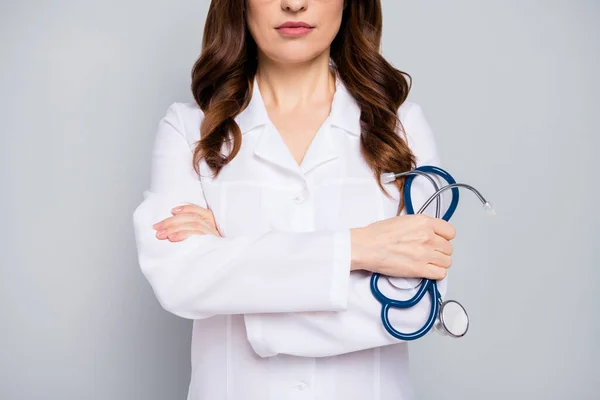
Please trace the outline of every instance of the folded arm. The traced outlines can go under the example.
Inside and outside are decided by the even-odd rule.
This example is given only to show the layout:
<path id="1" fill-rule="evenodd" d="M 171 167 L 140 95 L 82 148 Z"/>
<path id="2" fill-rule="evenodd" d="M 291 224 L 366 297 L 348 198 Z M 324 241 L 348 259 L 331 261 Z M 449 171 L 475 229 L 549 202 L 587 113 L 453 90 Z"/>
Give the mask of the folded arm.
<path id="1" fill-rule="evenodd" d="M 174 103 L 159 123 L 152 155 L 150 188 L 143 193 L 143 199 L 133 212 L 133 221 L 139 264 L 162 307 L 180 317 L 198 319 L 217 314 L 232 314 L 338 310 L 346 309 L 351 254 L 349 230 L 335 230 L 304 233 L 272 232 L 257 235 L 226 238 L 210 235 L 194 235 L 181 242 L 172 242 L 158 239 L 152 224 L 171 216 L 170 210 L 179 204 L 193 203 L 205 208 L 207 207 L 199 178 L 192 166 L 193 150 L 187 141 Z"/>

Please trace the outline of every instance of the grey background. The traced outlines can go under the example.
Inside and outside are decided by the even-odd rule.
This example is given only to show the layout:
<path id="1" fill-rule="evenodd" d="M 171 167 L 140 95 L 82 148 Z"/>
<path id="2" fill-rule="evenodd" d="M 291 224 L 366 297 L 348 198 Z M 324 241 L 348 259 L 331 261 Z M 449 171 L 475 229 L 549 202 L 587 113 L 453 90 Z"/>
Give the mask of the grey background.
<path id="1" fill-rule="evenodd" d="M 161 310 L 137 266 L 130 216 L 148 182 L 150 154 L 157 123 L 172 101 L 189 101 L 189 71 L 199 52 L 208 1 L 115 1 L 89 2 L 60 0 L 0 2 L 0 204 L 4 214 L 0 236 L 0 399 L 129 399 L 184 399 L 188 388 L 190 323 Z M 393 64 L 414 76 L 411 99 L 421 104 L 437 137 L 444 164 L 458 179 L 477 186 L 495 205 L 499 214 L 491 219 L 480 211 L 477 200 L 466 191 L 453 222 L 458 232 L 449 294 L 466 305 L 472 320 L 469 335 L 458 342 L 432 334 L 412 345 L 412 372 L 419 399 L 598 399 L 600 346 L 600 298 L 597 293 L 600 264 L 592 257 L 600 250 L 597 205 L 599 171 L 593 159 L 600 144 L 599 3 L 593 0 L 411 1 L 384 0 L 384 53 Z"/>

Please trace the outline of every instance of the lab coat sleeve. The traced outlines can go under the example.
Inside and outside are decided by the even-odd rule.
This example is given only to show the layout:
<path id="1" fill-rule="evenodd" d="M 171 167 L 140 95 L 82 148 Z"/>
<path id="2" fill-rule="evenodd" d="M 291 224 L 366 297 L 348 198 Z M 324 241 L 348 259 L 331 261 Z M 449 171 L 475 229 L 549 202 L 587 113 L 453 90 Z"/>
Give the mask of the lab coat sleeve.
<path id="1" fill-rule="evenodd" d="M 371 273 L 364 271 L 352 271 L 348 287 L 346 309 L 341 311 L 309 312 L 245 315 L 245 321 L 248 339 L 254 350 L 259 356 L 267 357 L 279 354 L 314 357 L 332 356 L 402 342 L 389 334 L 384 328 L 381 321 L 381 304 L 375 299 L 370 290 Z M 409 145 L 417 158 L 417 165 L 440 165 L 436 144 L 430 128 L 419 105 L 412 103 L 411 109 L 403 122 Z M 388 315 L 393 326 L 398 330 L 409 333 L 420 329 L 428 318 L 430 309 L 430 298 L 427 294 L 419 304 L 409 309 L 392 309 Z M 379 284 L 382 292 L 392 298 L 401 299 L 408 299 L 414 295 L 419 279 L 397 278 L 386 279 L 382 276 Z M 411 195 L 416 212 L 434 190 L 431 183 L 422 177 L 414 179 Z M 438 289 L 443 297 L 447 291 L 447 278 L 438 281 Z M 425 212 L 429 215 L 435 216 L 435 201 Z M 443 201 L 440 216 L 447 202 Z M 439 186 L 443 184 L 442 179 L 437 179 Z M 312 292 L 307 290 L 306 296 L 310 296 Z"/>
<path id="2" fill-rule="evenodd" d="M 302 233 L 284 232 L 269 232 L 252 236 L 225 238 L 208 234 L 191 236 L 179 242 L 157 239 L 153 224 L 172 215 L 170 210 L 179 204 L 192 203 L 207 208 L 200 180 L 192 167 L 193 149 L 186 138 L 179 110 L 180 103 L 174 103 L 159 122 L 152 153 L 150 185 L 143 193 L 143 199 L 133 212 L 133 222 L 139 265 L 163 308 L 183 318 L 200 319 L 219 314 L 230 314 L 335 310 L 345 309 L 347 305 L 346 290 L 349 281 L 350 259 L 349 230 L 337 230 Z M 305 292 L 310 286 L 310 293 Z"/>

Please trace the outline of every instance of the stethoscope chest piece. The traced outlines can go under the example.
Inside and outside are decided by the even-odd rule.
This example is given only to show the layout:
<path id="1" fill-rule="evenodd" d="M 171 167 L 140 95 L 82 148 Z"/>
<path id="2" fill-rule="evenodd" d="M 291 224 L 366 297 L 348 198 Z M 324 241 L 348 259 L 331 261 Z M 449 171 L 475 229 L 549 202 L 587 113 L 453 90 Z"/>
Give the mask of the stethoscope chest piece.
<path id="1" fill-rule="evenodd" d="M 469 326 L 469 320 L 468 315 L 464 307 L 458 302 L 454 300 L 440 301 L 438 316 L 435 325 L 435 329 L 440 333 L 444 335 L 456 338 L 462 337 L 467 333 Z"/>

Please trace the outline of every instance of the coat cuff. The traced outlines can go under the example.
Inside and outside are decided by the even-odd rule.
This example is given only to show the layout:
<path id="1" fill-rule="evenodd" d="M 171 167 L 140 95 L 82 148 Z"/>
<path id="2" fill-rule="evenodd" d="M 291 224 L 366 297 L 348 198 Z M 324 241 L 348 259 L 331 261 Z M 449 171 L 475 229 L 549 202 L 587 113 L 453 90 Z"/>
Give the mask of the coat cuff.
<path id="1" fill-rule="evenodd" d="M 351 238 L 350 229 L 335 231 L 334 238 L 334 260 L 331 273 L 331 304 L 333 309 L 342 311 L 347 309 L 348 303 L 348 287 L 350 278 L 351 260 Z"/>

